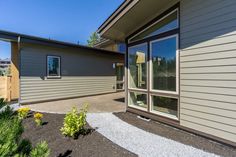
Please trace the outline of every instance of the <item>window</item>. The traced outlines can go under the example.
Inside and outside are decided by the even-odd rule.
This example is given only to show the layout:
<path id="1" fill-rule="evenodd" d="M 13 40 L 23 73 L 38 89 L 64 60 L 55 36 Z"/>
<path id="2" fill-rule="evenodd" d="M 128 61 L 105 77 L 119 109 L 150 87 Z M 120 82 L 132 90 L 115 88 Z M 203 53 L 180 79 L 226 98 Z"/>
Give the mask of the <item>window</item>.
<path id="1" fill-rule="evenodd" d="M 119 90 L 124 90 L 124 64 L 122 63 L 116 63 L 116 89 Z"/>
<path id="2" fill-rule="evenodd" d="M 177 49 L 177 36 L 171 36 L 173 37 L 169 37 L 162 39 L 160 39 L 155 41 L 151 41 L 150 44 L 151 63 L 152 63 L 151 69 L 151 73 L 152 79 L 151 77 L 152 85 L 152 89 L 154 90 L 169 91 L 177 92 L 177 87 L 176 89 L 177 81 L 176 77 L 177 69 L 176 63 L 177 53 L 176 55 Z"/>
<path id="3" fill-rule="evenodd" d="M 56 56 L 47 56 L 47 75 L 49 78 L 53 77 L 51 78 L 56 77 L 60 77 L 60 70 L 61 72 L 60 65 L 60 57 Z"/>
<path id="4" fill-rule="evenodd" d="M 122 63 L 116 63 L 116 75 L 117 81 L 124 81 L 124 64 Z"/>
<path id="5" fill-rule="evenodd" d="M 137 45 L 133 47 L 131 47 L 129 48 L 128 53 L 129 74 L 128 79 L 129 77 L 129 87 L 132 88 L 146 89 L 147 87 L 147 81 L 146 83 L 147 75 L 147 45 L 146 43 L 144 44 Z"/>
<path id="6" fill-rule="evenodd" d="M 137 108 L 143 109 L 147 109 L 147 95 L 143 93 L 139 92 L 133 92 L 133 91 L 129 93 L 129 105 Z"/>
<path id="7" fill-rule="evenodd" d="M 174 29 L 178 28 L 178 14 L 177 10 L 176 10 L 171 13 L 167 15 L 161 19 L 159 20 L 155 23 L 143 31 L 142 31 L 129 40 L 129 42 L 137 41 L 138 40 L 145 39 L 145 38 L 160 34 Z"/>
<path id="8" fill-rule="evenodd" d="M 127 65 L 128 67 L 128 106 L 131 107 L 149 112 L 177 120 L 178 119 L 179 91 L 179 56 L 178 52 L 179 24 L 178 13 L 179 15 L 178 7 L 158 19 L 152 24 L 128 39 Z"/>
<path id="9" fill-rule="evenodd" d="M 119 90 L 124 90 L 124 83 L 117 83 L 116 85 L 116 89 Z"/>
<path id="10" fill-rule="evenodd" d="M 173 117 L 173 118 L 177 118 L 178 117 L 177 115 L 178 111 L 177 113 L 178 107 L 178 99 L 165 97 L 157 96 L 152 96 L 152 111 L 154 111 L 155 113 L 155 111 L 160 113 L 161 114 Z"/>

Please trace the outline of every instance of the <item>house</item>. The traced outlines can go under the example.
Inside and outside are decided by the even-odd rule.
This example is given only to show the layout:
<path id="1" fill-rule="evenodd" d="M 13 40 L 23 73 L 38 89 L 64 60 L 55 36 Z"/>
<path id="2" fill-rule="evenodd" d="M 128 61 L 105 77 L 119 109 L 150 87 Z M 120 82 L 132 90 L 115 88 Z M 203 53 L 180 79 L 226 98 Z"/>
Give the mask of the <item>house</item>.
<path id="1" fill-rule="evenodd" d="M 9 67 L 11 63 L 10 59 L 8 58 L 4 59 L 0 59 L 0 68 L 4 68 L 4 69 Z"/>
<path id="2" fill-rule="evenodd" d="M 0 31 L 0 39 L 11 42 L 12 77 L 12 81 L 15 85 L 11 88 L 16 92 L 14 96 L 19 98 L 19 103 L 23 104 L 32 103 L 77 97 L 115 92 L 121 88 L 121 84 L 120 81 L 123 80 L 123 74 L 118 64 L 123 64 L 124 60 L 124 54 L 122 53 L 84 46 L 42 38 L 4 31 Z"/>
<path id="3" fill-rule="evenodd" d="M 126 49 L 126 47 L 125 43 L 122 43 L 107 39 L 103 38 L 102 38 L 96 43 L 95 43 L 94 47 L 96 48 L 112 51 L 123 53 L 125 53 Z M 116 66 L 116 71 L 117 75 L 121 76 L 123 77 L 118 78 L 117 83 L 117 87 L 118 91 L 124 90 L 124 62 L 120 63 L 117 63 Z"/>
<path id="4" fill-rule="evenodd" d="M 125 42 L 127 46 L 126 55 L 126 100 L 127 110 L 191 132 L 225 143 L 236 146 L 236 55 L 236 1 L 232 0 L 156 0 L 125 0 L 119 7 L 100 27 L 98 31 L 102 37 L 111 40 L 121 42 Z"/>

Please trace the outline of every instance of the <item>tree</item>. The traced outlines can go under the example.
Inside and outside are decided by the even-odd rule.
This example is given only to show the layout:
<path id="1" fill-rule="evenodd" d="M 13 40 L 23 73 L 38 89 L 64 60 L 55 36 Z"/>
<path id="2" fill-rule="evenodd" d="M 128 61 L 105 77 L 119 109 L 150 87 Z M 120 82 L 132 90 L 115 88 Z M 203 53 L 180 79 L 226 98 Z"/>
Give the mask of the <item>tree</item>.
<path id="1" fill-rule="evenodd" d="M 88 41 L 87 39 L 88 46 L 93 47 L 94 47 L 95 44 L 100 41 L 100 37 L 98 33 L 96 32 L 93 32 L 90 36 Z"/>

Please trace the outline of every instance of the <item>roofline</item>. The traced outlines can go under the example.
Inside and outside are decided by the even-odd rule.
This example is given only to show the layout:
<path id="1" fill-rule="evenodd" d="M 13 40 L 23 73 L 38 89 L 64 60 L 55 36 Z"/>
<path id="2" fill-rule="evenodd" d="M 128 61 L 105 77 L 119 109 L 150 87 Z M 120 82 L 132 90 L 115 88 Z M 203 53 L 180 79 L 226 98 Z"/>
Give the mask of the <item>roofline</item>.
<path id="1" fill-rule="evenodd" d="M 99 46 L 103 44 L 105 44 L 111 42 L 111 40 L 109 39 L 104 39 L 106 40 L 102 40 L 94 44 L 94 47 Z"/>
<path id="2" fill-rule="evenodd" d="M 123 10 L 125 10 L 125 8 L 126 8 L 134 1 L 132 0 L 124 0 L 124 2 L 122 2 L 114 12 L 105 20 L 97 30 L 98 33 L 101 33 L 114 19 L 119 15 L 120 15 Z"/>
<path id="3" fill-rule="evenodd" d="M 91 47 L 82 45 L 75 44 L 67 42 L 60 41 L 56 40 L 48 39 L 34 36 L 28 35 L 12 32 L 0 30 L 0 38 L 12 41 L 17 42 L 19 37 L 21 38 L 21 42 L 27 42 L 35 44 L 45 44 L 50 46 L 54 46 L 58 45 L 68 47 L 82 48 L 90 50 L 96 50 L 101 52 L 117 54 L 124 55 L 124 54 L 119 52 L 106 50 L 98 48 Z"/>

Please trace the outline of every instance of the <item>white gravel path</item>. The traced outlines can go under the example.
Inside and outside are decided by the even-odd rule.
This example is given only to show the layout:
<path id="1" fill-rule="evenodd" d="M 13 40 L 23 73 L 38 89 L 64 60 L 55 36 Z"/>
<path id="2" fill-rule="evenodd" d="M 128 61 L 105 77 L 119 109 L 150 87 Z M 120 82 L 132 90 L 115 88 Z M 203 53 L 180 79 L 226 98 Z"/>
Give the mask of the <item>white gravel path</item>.
<path id="1" fill-rule="evenodd" d="M 186 145 L 180 143 L 151 133 L 145 131 L 129 124 L 121 120 L 117 117 L 111 113 L 90 113 L 87 117 L 87 121 L 92 127 L 97 129 L 98 132 L 113 142 L 122 147 L 142 157 L 217 157 L 217 155 L 209 153 L 199 149 Z"/>

